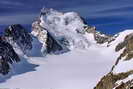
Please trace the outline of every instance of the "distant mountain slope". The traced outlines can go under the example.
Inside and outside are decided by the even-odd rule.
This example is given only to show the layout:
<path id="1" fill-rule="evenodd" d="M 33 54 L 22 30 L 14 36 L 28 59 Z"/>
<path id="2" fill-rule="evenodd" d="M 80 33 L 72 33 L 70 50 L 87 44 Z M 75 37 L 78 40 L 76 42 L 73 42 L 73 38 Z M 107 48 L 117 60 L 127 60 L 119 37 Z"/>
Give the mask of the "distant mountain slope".
<path id="1" fill-rule="evenodd" d="M 116 61 L 112 67 L 110 72 L 101 79 L 94 89 L 132 89 L 133 87 L 133 65 L 132 67 L 133 61 L 133 52 L 132 54 L 133 48 L 133 30 L 125 30 L 127 31 L 122 31 L 124 32 L 119 33 L 119 35 L 115 40 L 110 43 L 111 44 L 110 48 L 112 48 L 116 53 L 117 51 L 117 59 L 115 59 Z"/>

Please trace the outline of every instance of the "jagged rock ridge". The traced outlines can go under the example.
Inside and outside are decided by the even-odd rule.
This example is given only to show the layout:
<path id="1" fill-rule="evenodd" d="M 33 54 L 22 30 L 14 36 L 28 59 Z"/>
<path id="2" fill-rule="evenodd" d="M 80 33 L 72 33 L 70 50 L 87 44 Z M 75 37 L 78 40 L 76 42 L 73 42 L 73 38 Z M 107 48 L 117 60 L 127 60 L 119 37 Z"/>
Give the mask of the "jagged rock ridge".
<path id="1" fill-rule="evenodd" d="M 7 42 L 8 42 L 14 47 L 18 47 L 22 50 L 25 55 L 27 53 L 25 52 L 32 49 L 32 38 L 30 34 L 19 24 L 15 24 L 13 25 L 12 25 L 5 29 L 4 36 L 5 37 Z"/>
<path id="2" fill-rule="evenodd" d="M 10 72 L 11 68 L 9 64 L 11 64 L 15 62 L 19 62 L 20 60 L 19 56 L 16 54 L 12 46 L 7 42 L 3 40 L 3 37 L 0 37 L 0 74 L 6 75 L 7 74 Z"/>
<path id="3" fill-rule="evenodd" d="M 0 74 L 5 75 L 6 75 L 10 72 L 12 71 L 11 68 L 12 64 L 15 63 L 19 62 L 20 60 L 18 53 L 15 52 L 17 52 L 16 49 L 20 49 L 25 55 L 27 50 L 31 50 L 32 48 L 32 38 L 30 34 L 19 24 L 15 24 L 13 25 L 12 25 L 7 28 L 6 28 L 4 33 L 0 38 Z"/>

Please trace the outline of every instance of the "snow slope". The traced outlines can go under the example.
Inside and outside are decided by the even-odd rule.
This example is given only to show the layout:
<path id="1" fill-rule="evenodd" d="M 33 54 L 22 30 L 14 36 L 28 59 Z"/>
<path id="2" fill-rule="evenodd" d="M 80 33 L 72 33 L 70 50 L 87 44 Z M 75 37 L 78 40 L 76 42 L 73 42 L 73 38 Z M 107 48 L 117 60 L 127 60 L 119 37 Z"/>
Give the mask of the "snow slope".
<path id="1" fill-rule="evenodd" d="M 35 71 L 31 71 L 18 75 L 12 77 L 5 82 L 1 83 L 0 84 L 0 88 L 9 88 L 34 89 L 91 89 L 95 86 L 97 82 L 100 77 L 108 72 L 109 72 L 110 68 L 111 67 L 113 63 L 112 56 L 116 57 L 113 55 L 113 51 L 109 51 L 105 48 L 107 47 L 99 47 L 98 45 L 94 45 L 90 47 L 89 50 L 77 50 L 73 51 L 60 55 L 49 55 L 45 57 L 27 57 L 28 62 L 32 64 L 38 65 L 39 66 L 35 68 Z"/>

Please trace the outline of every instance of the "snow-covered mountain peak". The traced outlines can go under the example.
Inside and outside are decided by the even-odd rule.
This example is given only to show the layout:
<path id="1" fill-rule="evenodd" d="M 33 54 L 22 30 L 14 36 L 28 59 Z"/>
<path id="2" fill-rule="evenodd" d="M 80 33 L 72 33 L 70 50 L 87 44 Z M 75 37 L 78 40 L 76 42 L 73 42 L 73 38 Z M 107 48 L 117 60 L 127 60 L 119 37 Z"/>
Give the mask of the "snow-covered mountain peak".
<path id="1" fill-rule="evenodd" d="M 41 12 L 40 18 L 41 22 L 40 25 L 45 28 L 54 33 L 55 36 L 59 36 L 69 33 L 67 32 L 71 33 L 70 32 L 74 33 L 81 32 L 83 33 L 84 31 L 84 27 L 85 25 L 79 15 L 75 12 L 69 12 L 65 13 L 59 12 L 55 10 L 51 9 L 47 10 L 43 10 L 43 12 Z"/>
<path id="2" fill-rule="evenodd" d="M 42 8 L 41 11 L 40 15 L 48 15 L 52 14 L 55 15 L 53 14 L 58 15 L 64 14 L 62 12 L 58 12 L 58 11 L 51 8 Z"/>
<path id="3" fill-rule="evenodd" d="M 57 41 L 62 42 L 63 42 L 64 45 L 68 47 L 68 49 L 72 50 L 73 48 L 77 48 L 84 49 L 88 48 L 91 43 L 88 38 L 89 38 L 89 34 L 88 36 L 85 34 L 88 34 L 85 28 L 86 28 L 86 25 L 82 19 L 79 15 L 78 13 L 74 12 L 67 12 L 65 13 L 57 11 L 56 10 L 43 8 L 41 11 L 41 13 L 39 19 L 36 21 L 34 22 L 37 22 L 40 27 L 43 31 L 47 31 L 47 33 L 50 33 Z M 33 30 L 32 33 L 35 35 L 37 31 Z M 92 34 L 91 32 L 90 34 Z M 90 38 L 92 38 L 91 36 Z M 65 41 L 65 45 L 64 43 Z M 93 40 L 94 42 L 94 39 Z"/>

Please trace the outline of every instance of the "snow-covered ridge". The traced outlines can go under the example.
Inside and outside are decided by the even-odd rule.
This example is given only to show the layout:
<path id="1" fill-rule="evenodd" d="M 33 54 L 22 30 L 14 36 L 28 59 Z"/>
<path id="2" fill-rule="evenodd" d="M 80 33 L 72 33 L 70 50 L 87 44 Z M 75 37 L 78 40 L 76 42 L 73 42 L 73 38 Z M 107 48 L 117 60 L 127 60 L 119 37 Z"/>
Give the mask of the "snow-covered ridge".
<path id="1" fill-rule="evenodd" d="M 116 37 L 114 41 L 110 42 L 109 45 L 113 45 L 110 47 L 113 47 L 115 49 L 116 46 L 123 41 L 124 41 L 125 37 L 130 34 L 133 33 L 133 30 L 131 29 L 127 29 L 127 30 L 122 31 L 124 32 L 120 32 L 113 36 Z"/>
<path id="2" fill-rule="evenodd" d="M 119 33 L 119 34 L 116 38 L 115 40 L 110 43 L 110 47 L 107 49 L 112 49 L 116 52 L 117 56 L 115 60 L 116 60 L 116 61 L 111 69 L 111 71 L 102 78 L 99 82 L 95 88 L 96 89 L 131 89 L 133 85 L 133 66 L 132 68 L 133 60 L 133 30 L 126 30 L 124 31 Z"/>

